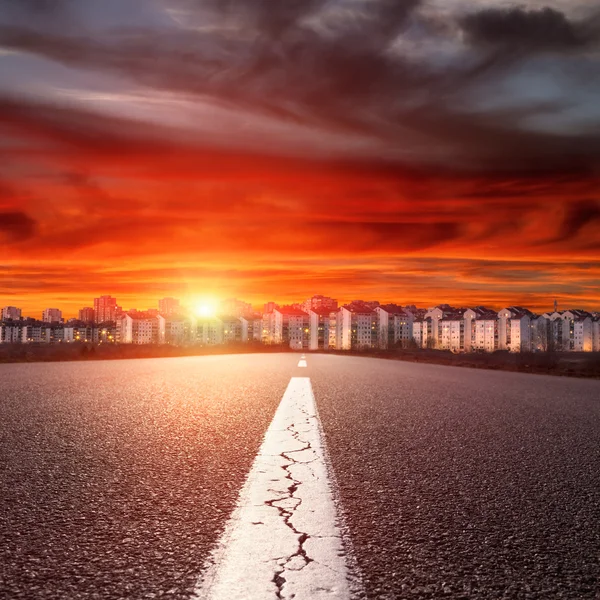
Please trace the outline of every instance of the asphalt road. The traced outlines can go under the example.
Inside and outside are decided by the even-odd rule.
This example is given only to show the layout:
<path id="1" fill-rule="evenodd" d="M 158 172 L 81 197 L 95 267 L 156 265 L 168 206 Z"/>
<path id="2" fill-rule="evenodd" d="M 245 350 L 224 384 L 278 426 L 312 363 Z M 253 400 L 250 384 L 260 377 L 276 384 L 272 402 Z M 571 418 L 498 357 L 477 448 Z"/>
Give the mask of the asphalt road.
<path id="1" fill-rule="evenodd" d="M 310 376 L 336 480 L 349 545 L 367 598 L 598 598 L 600 587 L 600 382 L 349 357 L 308 355 L 308 368 L 298 369 L 298 355 L 286 354 L 52 364 L 0 365 L 0 598 L 83 599 L 189 598 L 209 553 L 230 514 L 265 433 L 291 376 Z"/>
<path id="2" fill-rule="evenodd" d="M 468 369 L 361 358 L 310 357 L 308 370 L 314 389 L 354 549 L 368 598 L 600 598 L 600 381 Z"/>

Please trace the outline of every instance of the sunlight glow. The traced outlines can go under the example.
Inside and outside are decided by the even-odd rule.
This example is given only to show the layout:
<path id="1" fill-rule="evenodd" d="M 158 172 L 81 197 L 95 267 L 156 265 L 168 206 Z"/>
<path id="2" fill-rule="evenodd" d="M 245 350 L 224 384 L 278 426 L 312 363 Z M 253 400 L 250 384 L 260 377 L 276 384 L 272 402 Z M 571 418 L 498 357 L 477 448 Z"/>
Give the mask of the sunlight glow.
<path id="1" fill-rule="evenodd" d="M 194 310 L 195 314 L 199 317 L 207 318 L 214 317 L 217 311 L 216 304 L 214 301 L 204 300 L 199 302 L 195 305 Z"/>

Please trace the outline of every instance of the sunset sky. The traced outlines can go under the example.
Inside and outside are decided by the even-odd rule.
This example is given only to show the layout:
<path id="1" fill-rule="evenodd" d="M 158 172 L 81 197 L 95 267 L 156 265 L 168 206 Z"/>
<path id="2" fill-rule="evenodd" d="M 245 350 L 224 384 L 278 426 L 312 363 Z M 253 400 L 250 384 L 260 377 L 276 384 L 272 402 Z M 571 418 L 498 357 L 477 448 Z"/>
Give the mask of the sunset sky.
<path id="1" fill-rule="evenodd" d="M 0 306 L 14 304 L 33 314 L 54 305 L 70 316 L 101 293 L 112 293 L 125 308 L 154 306 L 159 297 L 235 296 L 258 305 L 268 300 L 295 301 L 319 292 L 346 301 L 359 298 L 430 306 L 441 302 L 503 306 L 517 303 L 545 312 L 557 297 L 560 306 L 600 310 L 600 9 L 590 0 L 404 0 L 0 0 Z"/>

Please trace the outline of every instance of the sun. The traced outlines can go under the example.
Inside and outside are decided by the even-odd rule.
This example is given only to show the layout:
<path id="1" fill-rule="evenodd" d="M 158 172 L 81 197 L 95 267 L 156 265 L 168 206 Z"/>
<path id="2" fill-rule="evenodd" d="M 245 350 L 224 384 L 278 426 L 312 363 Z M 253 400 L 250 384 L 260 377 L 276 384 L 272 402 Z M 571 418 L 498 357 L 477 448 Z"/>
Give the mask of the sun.
<path id="1" fill-rule="evenodd" d="M 215 316 L 216 312 L 216 306 L 214 302 L 210 301 L 201 301 L 195 305 L 194 310 L 195 314 L 200 317 L 205 318 L 209 318 Z"/>

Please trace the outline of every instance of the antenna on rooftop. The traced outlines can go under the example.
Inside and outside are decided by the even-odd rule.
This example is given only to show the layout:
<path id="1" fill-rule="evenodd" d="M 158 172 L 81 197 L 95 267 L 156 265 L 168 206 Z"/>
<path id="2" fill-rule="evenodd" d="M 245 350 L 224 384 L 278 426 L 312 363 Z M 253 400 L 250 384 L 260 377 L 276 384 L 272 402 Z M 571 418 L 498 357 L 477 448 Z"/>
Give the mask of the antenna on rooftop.
<path id="1" fill-rule="evenodd" d="M 558 303 L 556 298 L 555 297 L 554 304 L 554 312 L 558 312 Z"/>

